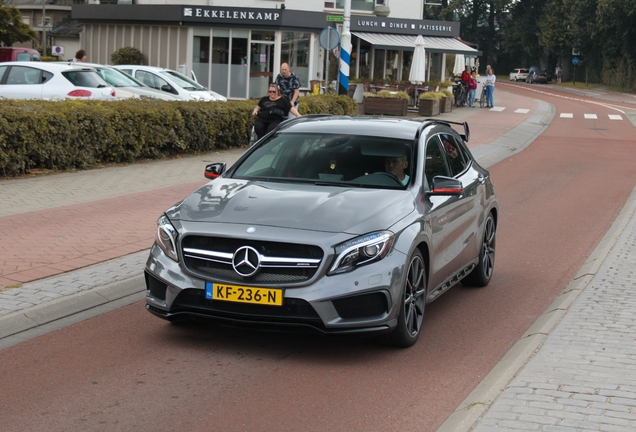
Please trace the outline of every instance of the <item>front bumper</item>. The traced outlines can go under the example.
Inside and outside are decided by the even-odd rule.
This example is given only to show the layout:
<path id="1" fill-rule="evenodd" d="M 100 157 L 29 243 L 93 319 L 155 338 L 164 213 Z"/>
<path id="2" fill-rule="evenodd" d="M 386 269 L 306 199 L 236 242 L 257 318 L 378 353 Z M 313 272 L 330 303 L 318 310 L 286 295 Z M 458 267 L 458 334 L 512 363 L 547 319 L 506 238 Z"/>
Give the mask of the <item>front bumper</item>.
<path id="1" fill-rule="evenodd" d="M 168 258 L 158 246 L 153 245 L 146 265 L 145 276 L 147 289 L 146 300 L 146 309 L 158 317 L 172 321 L 191 318 L 204 318 L 241 326 L 307 329 L 325 334 L 378 333 L 390 332 L 397 324 L 398 302 L 401 297 L 402 277 L 406 259 L 405 255 L 394 250 L 382 260 L 347 273 L 330 276 L 326 276 L 326 269 L 332 259 L 324 259 L 315 275 L 304 284 L 251 284 L 247 280 L 242 285 L 284 289 L 283 306 L 274 306 L 231 302 L 207 299 L 205 295 L 205 282 L 228 282 L 211 280 L 184 269 L 183 262 L 178 263 Z"/>

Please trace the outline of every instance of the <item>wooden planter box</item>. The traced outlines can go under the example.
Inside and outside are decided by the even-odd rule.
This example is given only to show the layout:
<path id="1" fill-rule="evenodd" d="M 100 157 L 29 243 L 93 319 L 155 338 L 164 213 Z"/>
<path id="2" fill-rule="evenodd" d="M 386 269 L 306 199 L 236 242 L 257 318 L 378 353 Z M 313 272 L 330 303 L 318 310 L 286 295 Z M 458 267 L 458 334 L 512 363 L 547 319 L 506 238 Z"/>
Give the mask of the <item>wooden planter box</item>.
<path id="1" fill-rule="evenodd" d="M 399 116 L 407 116 L 407 100 L 403 99 L 393 98 L 365 97 L 363 101 L 364 114 L 377 114 Z"/>
<path id="2" fill-rule="evenodd" d="M 451 99 L 447 97 L 444 97 L 439 100 L 440 110 L 439 108 L 440 113 L 448 113 L 452 111 L 452 104 L 453 104 Z"/>
<path id="3" fill-rule="evenodd" d="M 418 101 L 418 112 L 419 116 L 434 116 L 440 114 L 440 105 L 438 100 L 420 99 Z"/>

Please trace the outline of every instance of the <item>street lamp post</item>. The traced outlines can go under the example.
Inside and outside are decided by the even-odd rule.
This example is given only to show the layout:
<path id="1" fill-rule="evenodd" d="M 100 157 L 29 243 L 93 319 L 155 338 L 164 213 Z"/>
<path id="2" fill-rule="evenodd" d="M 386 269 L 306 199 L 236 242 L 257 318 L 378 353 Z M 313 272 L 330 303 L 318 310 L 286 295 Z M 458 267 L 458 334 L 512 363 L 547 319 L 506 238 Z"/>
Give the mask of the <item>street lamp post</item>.
<path id="1" fill-rule="evenodd" d="M 46 1 L 43 1 L 42 6 L 42 32 L 43 52 L 43 56 L 47 56 L 47 51 L 46 32 L 46 24 L 45 20 L 46 14 Z"/>

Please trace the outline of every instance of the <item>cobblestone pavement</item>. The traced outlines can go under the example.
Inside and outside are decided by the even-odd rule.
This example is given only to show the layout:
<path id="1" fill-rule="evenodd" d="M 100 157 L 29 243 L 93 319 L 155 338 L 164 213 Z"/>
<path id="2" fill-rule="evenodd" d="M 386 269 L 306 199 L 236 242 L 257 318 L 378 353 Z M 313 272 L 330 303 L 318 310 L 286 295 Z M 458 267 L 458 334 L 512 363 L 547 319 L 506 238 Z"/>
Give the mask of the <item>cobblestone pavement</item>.
<path id="1" fill-rule="evenodd" d="M 587 431 L 636 431 L 636 219 L 634 215 L 634 192 L 632 197 L 624 210 L 628 223 L 593 279 L 583 290 L 537 352 L 509 384 L 472 431 L 477 432 L 506 431 L 580 432 Z"/>

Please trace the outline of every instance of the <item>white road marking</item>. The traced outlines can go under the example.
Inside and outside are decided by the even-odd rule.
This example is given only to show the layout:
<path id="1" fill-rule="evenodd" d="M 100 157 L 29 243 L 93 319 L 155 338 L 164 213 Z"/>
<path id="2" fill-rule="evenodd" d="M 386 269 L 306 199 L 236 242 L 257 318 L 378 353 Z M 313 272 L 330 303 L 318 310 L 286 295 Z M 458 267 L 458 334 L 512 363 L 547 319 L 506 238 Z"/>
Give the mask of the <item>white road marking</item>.
<path id="1" fill-rule="evenodd" d="M 506 109 L 506 107 L 494 107 L 489 110 L 491 111 L 500 112 Z"/>
<path id="2" fill-rule="evenodd" d="M 573 113 L 561 113 L 560 116 L 560 118 L 573 118 Z"/>
<path id="3" fill-rule="evenodd" d="M 622 116 L 613 114 L 609 114 L 608 116 L 610 120 L 623 120 L 623 118 Z"/>
<path id="4" fill-rule="evenodd" d="M 520 113 L 525 114 L 529 112 L 531 110 L 527 109 L 519 109 L 515 110 L 515 113 Z"/>
<path id="5" fill-rule="evenodd" d="M 595 114 L 584 114 L 584 118 L 587 119 L 597 119 L 597 115 Z"/>

